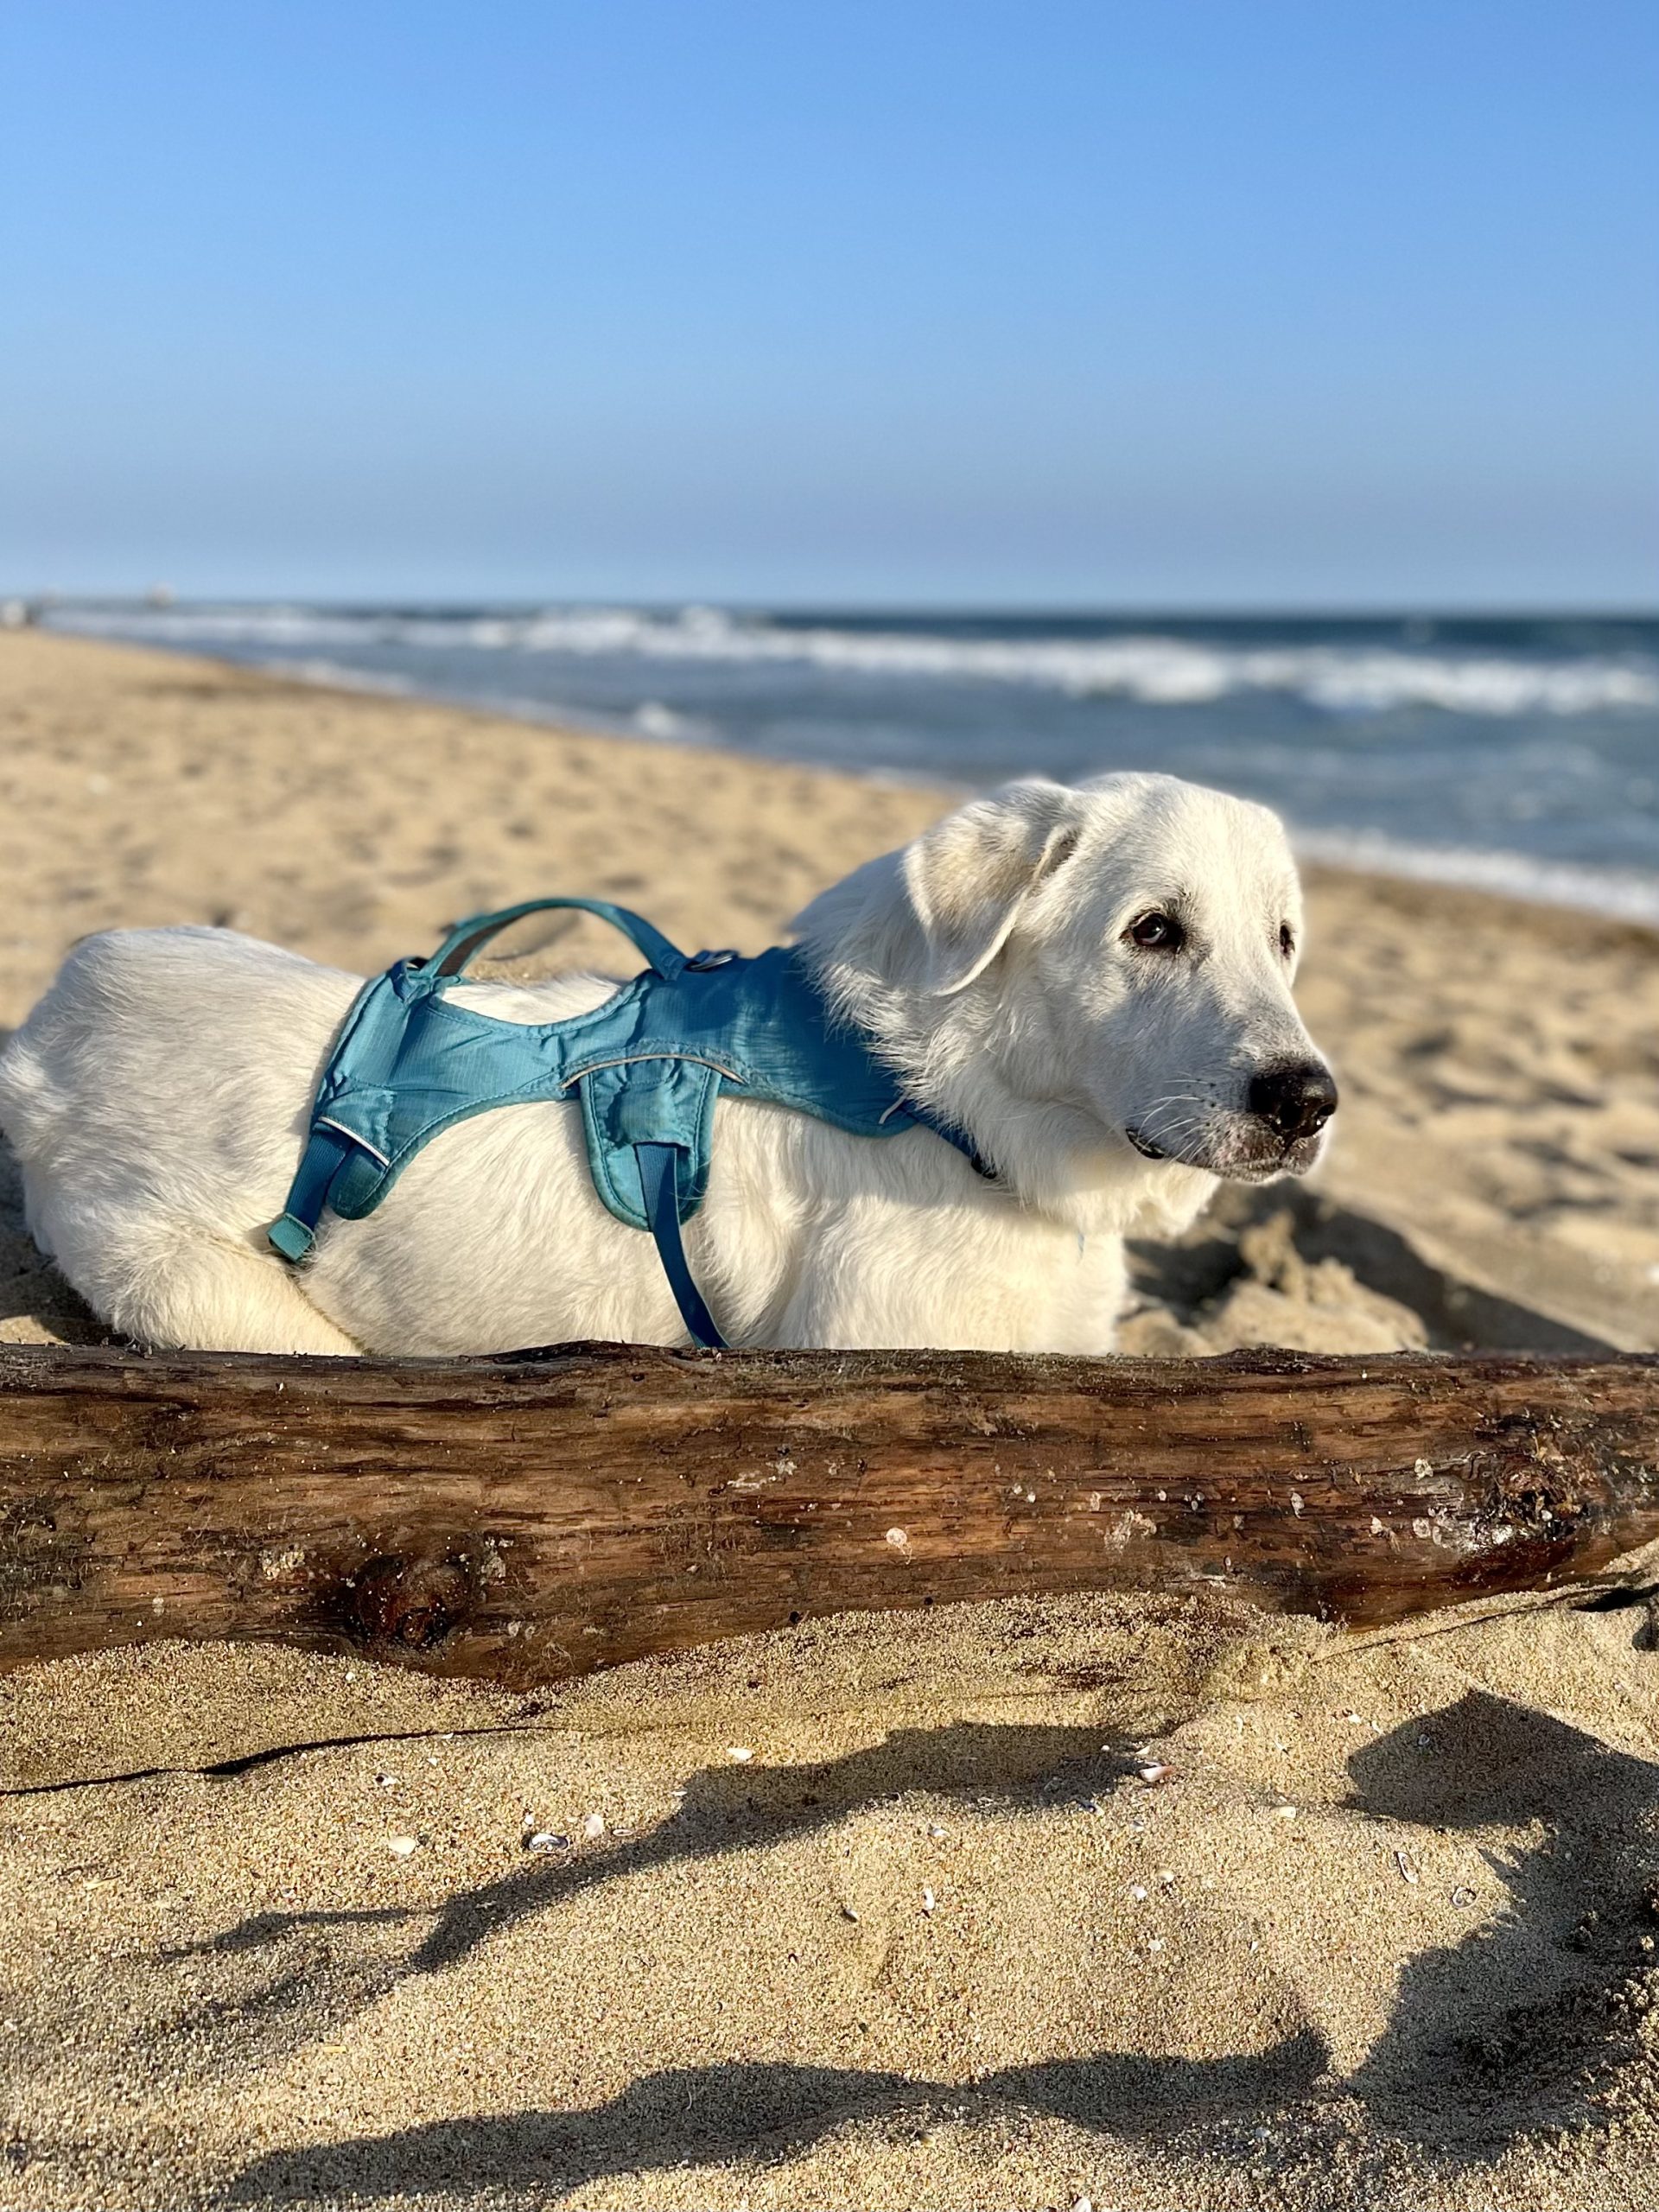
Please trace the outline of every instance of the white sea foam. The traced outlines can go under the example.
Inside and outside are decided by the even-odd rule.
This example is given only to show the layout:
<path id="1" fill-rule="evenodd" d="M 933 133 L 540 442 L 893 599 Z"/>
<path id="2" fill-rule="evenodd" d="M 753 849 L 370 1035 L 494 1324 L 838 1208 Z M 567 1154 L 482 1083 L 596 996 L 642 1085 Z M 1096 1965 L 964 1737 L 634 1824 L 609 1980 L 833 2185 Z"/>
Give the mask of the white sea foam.
<path id="1" fill-rule="evenodd" d="M 302 659 L 270 664 L 286 677 L 326 687 L 403 697 L 417 696 L 416 687 L 406 677 L 382 671 L 366 671 L 320 658 L 309 657 Z"/>
<path id="2" fill-rule="evenodd" d="M 1334 713 L 1419 707 L 1488 717 L 1659 709 L 1659 662 L 1641 653 L 1557 658 L 1344 645 L 1241 646 L 1156 633 L 1071 638 L 972 636 L 912 631 L 794 626 L 703 607 L 663 613 L 635 608 L 551 608 L 524 615 L 444 616 L 359 614 L 278 606 L 255 608 L 135 610 L 61 609 L 50 617 L 55 626 L 185 645 L 264 645 L 276 650 L 385 645 L 433 650 L 686 662 L 798 664 L 855 675 L 1033 686 L 1077 696 L 1117 696 L 1151 705 L 1203 705 L 1244 694 L 1282 694 Z"/>
<path id="3" fill-rule="evenodd" d="M 630 725 L 639 734 L 658 742 L 705 744 L 718 743 L 719 732 L 708 720 L 683 713 L 658 700 L 646 700 L 633 710 Z"/>
<path id="4" fill-rule="evenodd" d="M 407 626 L 398 617 L 371 617 L 280 605 L 240 607 L 181 607 L 162 608 L 47 604 L 42 618 L 50 628 L 87 635 L 140 639 L 151 643 L 184 647 L 213 643 L 289 645 L 362 645 L 379 637 L 401 642 Z"/>
<path id="5" fill-rule="evenodd" d="M 1590 911 L 1611 918 L 1659 927 L 1659 875 L 1548 861 L 1511 851 L 1459 847 L 1419 847 L 1371 831 L 1298 831 L 1294 837 L 1296 851 L 1305 860 L 1408 879 L 1454 884 L 1535 903 Z"/>

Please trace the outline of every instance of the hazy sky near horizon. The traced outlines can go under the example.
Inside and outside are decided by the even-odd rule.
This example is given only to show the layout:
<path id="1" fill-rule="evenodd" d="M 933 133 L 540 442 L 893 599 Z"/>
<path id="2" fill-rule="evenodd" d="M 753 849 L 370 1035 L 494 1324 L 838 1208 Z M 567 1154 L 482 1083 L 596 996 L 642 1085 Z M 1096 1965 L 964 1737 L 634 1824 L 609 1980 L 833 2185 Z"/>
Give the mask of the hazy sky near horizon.
<path id="1" fill-rule="evenodd" d="M 0 29 L 0 590 L 177 588 L 190 594 L 1273 606 L 1659 605 L 1659 11 L 1644 0 L 11 0 Z"/>

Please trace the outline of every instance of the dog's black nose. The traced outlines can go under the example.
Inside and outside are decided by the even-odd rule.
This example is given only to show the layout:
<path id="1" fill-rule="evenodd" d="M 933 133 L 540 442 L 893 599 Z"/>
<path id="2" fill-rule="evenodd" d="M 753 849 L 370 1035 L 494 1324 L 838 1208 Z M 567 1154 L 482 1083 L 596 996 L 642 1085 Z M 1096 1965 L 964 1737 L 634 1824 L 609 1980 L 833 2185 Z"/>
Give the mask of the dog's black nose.
<path id="1" fill-rule="evenodd" d="M 1319 1063 L 1305 1063 L 1262 1070 L 1251 1078 L 1247 1098 L 1248 1110 L 1265 1121 L 1286 1144 L 1316 1135 L 1337 1109 L 1338 1091 L 1330 1071 Z"/>

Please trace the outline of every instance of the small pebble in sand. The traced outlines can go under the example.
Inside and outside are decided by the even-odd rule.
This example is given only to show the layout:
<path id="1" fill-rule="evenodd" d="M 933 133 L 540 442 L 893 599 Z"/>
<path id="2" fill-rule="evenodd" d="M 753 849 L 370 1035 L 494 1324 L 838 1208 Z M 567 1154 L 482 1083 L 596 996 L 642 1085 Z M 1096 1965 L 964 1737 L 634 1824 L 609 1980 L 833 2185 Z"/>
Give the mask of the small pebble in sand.
<path id="1" fill-rule="evenodd" d="M 397 1835 L 387 1839 L 385 1847 L 396 1858 L 405 1859 L 412 1855 L 419 1847 L 419 1839 L 411 1835 Z"/>
<path id="2" fill-rule="evenodd" d="M 928 1834 L 933 1840 L 939 1840 L 945 1837 L 947 1831 L 944 1827 L 936 1823 L 929 1825 Z"/>
<path id="3" fill-rule="evenodd" d="M 935 1909 L 936 1904 L 935 1893 L 931 1887 L 924 1886 L 921 1897 L 921 1910 L 925 1915 L 931 1915 Z"/>
<path id="4" fill-rule="evenodd" d="M 549 1853 L 568 1849 L 571 1841 L 568 1835 L 550 1830 L 537 1829 L 526 1834 L 524 1840 L 524 1848 L 532 1853 Z"/>
<path id="5" fill-rule="evenodd" d="M 1287 1802 L 1274 1804 L 1271 1809 L 1274 1817 L 1288 1821 L 1294 1821 L 1298 1816 L 1299 1809 L 1295 1804 Z"/>
<path id="6" fill-rule="evenodd" d="M 1129 1894 L 1132 1899 L 1136 1902 L 1145 1902 L 1150 1893 L 1143 1885 L 1136 1884 L 1130 1886 Z"/>
<path id="7" fill-rule="evenodd" d="M 1168 1764 L 1155 1761 L 1149 1761 L 1139 1767 L 1137 1770 L 1141 1780 L 1149 1786 L 1158 1785 L 1170 1777 L 1172 1770 Z"/>
<path id="8" fill-rule="evenodd" d="M 1077 2197 L 1070 2209 L 1070 2212 L 1094 2212 L 1092 2201 L 1087 2195 Z"/>
<path id="9" fill-rule="evenodd" d="M 605 1835 L 607 1825 L 603 1815 L 594 1810 L 585 1816 L 582 1825 L 582 1832 L 585 1838 L 590 1840 L 596 1840 Z"/>
<path id="10" fill-rule="evenodd" d="M 1173 1885 L 1177 1878 L 1173 1869 L 1159 1869 L 1157 1876 L 1158 1882 L 1161 1886 L 1169 1887 Z"/>
<path id="11" fill-rule="evenodd" d="M 1403 1851 L 1396 1850 L 1394 1854 L 1395 1859 L 1401 1876 L 1408 1885 L 1416 1885 L 1420 1878 L 1417 1870 Z"/>
<path id="12" fill-rule="evenodd" d="M 734 1745 L 728 1747 L 728 1755 L 729 1759 L 735 1763 L 747 1763 L 752 1760 L 754 1755 L 751 1747 Z"/>
<path id="13" fill-rule="evenodd" d="M 1476 1893 L 1472 1888 L 1461 1885 L 1452 1888 L 1450 1902 L 1455 1906 L 1465 1908 L 1471 1906 L 1476 1903 Z"/>
<path id="14" fill-rule="evenodd" d="M 842 1904 L 841 1909 L 843 1918 L 849 1923 L 856 1924 L 860 1916 L 856 1910 L 848 1904 Z"/>

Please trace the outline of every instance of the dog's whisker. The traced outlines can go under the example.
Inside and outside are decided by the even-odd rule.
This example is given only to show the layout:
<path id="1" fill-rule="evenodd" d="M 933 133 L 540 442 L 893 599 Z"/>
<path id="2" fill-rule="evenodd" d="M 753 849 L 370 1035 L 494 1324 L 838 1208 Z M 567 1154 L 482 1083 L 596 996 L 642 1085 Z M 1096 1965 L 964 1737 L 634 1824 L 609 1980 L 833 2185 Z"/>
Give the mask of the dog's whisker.
<path id="1" fill-rule="evenodd" d="M 1200 1102 L 1200 1110 L 1167 1116 L 1158 1120 L 1156 1125 L 1160 1131 L 1166 1130 L 1172 1134 L 1200 1128 L 1211 1124 L 1216 1118 L 1215 1110 L 1205 1102 Z M 1154 1119 L 1150 1115 L 1145 1118 L 1149 1124 Z"/>

